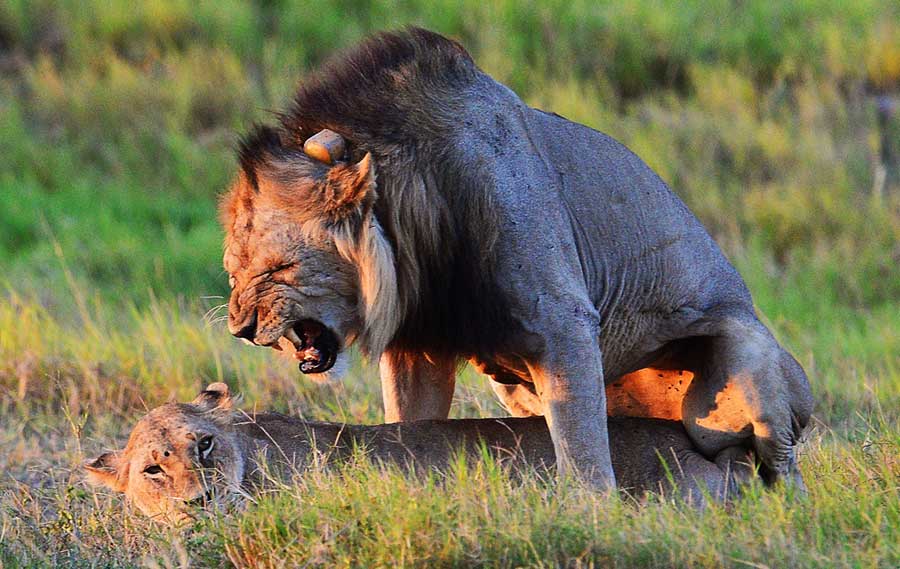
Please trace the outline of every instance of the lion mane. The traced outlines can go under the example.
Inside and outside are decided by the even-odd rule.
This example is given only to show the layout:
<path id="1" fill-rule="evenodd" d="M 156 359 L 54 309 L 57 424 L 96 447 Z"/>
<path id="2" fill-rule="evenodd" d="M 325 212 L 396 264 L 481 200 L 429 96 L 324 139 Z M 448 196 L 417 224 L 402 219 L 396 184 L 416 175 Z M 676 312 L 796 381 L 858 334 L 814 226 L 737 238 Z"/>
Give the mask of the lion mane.
<path id="1" fill-rule="evenodd" d="M 342 257 L 358 268 L 362 319 L 362 349 L 375 358 L 388 347 L 401 352 L 426 347 L 431 354 L 445 346 L 448 355 L 493 349 L 509 317 L 493 277 L 494 246 L 501 231 L 488 194 L 479 190 L 488 175 L 477 157 L 465 151 L 464 130 L 457 124 L 458 110 L 471 96 L 477 96 L 479 76 L 471 58 L 458 43 L 423 29 L 411 28 L 403 32 L 380 33 L 333 60 L 303 82 L 288 112 L 279 115 L 278 127 L 258 126 L 240 142 L 239 159 L 244 180 L 258 193 L 263 171 L 282 182 L 281 205 L 303 219 L 303 233 L 313 236 L 329 233 Z M 371 154 L 378 185 L 371 204 L 361 204 L 353 212 L 321 195 L 292 191 L 291 181 L 312 173 L 297 170 L 316 166 L 297 160 L 307 139 L 323 129 L 330 129 L 347 140 L 347 160 L 353 164 Z M 238 192 L 230 192 L 222 203 L 222 218 L 226 228 L 234 225 Z M 502 132 L 494 143 L 502 144 Z"/>

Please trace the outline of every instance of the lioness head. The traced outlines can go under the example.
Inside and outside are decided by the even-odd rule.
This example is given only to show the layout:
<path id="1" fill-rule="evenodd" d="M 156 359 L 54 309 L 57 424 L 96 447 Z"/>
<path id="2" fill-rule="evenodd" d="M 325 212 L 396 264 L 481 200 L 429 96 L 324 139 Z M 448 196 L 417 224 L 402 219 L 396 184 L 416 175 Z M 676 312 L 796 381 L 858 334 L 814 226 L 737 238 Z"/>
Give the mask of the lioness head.
<path id="1" fill-rule="evenodd" d="M 180 521 L 188 517 L 186 510 L 191 503 L 217 498 L 229 490 L 239 489 L 244 475 L 243 452 L 236 437 L 229 428 L 232 411 L 232 401 L 225 383 L 213 383 L 190 404 L 170 403 L 154 409 L 137 423 L 124 449 L 105 453 L 85 464 L 88 482 L 121 492 L 146 515 L 168 521 Z"/>
<path id="2" fill-rule="evenodd" d="M 325 130 L 328 146 L 314 152 L 299 143 L 282 140 L 282 134 L 272 129 L 260 128 L 242 143 L 240 175 L 222 202 L 222 221 L 226 232 L 224 266 L 230 277 L 229 330 L 234 335 L 256 345 L 273 347 L 298 360 L 301 371 L 319 380 L 342 373 L 346 347 L 360 336 L 364 349 L 371 354 L 382 351 L 396 327 L 396 281 L 393 254 L 372 211 L 376 196 L 374 163 L 369 153 L 356 162 L 345 160 L 343 138 Z"/>

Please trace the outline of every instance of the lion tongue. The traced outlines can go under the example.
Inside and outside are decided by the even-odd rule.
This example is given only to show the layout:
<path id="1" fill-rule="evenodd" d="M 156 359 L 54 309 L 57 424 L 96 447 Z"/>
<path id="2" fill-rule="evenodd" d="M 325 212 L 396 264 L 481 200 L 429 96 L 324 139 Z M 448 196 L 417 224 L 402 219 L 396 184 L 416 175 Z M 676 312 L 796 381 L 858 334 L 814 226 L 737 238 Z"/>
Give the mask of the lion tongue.
<path id="1" fill-rule="evenodd" d="M 294 359 L 301 362 L 301 369 L 317 367 L 322 360 L 322 353 L 316 346 L 316 342 L 319 338 L 322 332 L 322 326 L 312 322 L 301 322 L 296 328 L 292 328 L 285 332 L 284 337 L 289 340 L 294 347 Z"/>
<path id="2" fill-rule="evenodd" d="M 305 363 L 308 362 L 314 364 L 318 364 L 321 360 L 321 352 L 314 346 L 308 346 L 303 349 L 295 352 L 294 357 L 297 360 Z"/>
<path id="3" fill-rule="evenodd" d="M 322 331 L 320 326 L 303 323 L 301 326 L 301 332 L 303 341 L 301 349 L 296 351 L 295 358 L 305 364 L 307 364 L 303 367 L 315 367 L 322 361 L 322 355 L 316 344 Z"/>

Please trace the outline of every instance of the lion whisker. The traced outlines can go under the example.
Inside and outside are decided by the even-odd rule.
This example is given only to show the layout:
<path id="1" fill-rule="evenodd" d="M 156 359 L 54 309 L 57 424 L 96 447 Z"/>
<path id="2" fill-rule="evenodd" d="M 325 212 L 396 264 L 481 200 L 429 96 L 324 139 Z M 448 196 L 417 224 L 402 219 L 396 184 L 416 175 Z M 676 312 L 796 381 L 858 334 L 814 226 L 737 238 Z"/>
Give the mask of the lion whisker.
<path id="1" fill-rule="evenodd" d="M 205 318 L 210 315 L 224 308 L 227 308 L 228 304 L 227 303 L 224 303 L 213 306 L 205 312 L 204 317 Z"/>

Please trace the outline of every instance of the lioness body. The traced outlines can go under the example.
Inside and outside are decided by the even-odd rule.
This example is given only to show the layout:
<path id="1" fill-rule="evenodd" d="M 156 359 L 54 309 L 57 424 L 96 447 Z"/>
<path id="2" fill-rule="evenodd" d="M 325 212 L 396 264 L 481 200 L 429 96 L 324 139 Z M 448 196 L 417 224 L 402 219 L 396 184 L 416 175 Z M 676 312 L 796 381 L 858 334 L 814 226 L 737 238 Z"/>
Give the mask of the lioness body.
<path id="1" fill-rule="evenodd" d="M 460 452 L 479 459 L 485 448 L 500 462 L 513 468 L 527 466 L 542 470 L 555 466 L 555 450 L 545 421 L 542 417 L 490 419 L 433 420 L 370 426 L 312 422 L 275 413 L 246 414 L 234 409 L 225 384 L 213 384 L 191 404 L 171 403 L 151 410 L 135 427 L 124 450 L 103 455 L 86 465 L 92 481 L 118 490 L 149 516 L 183 517 L 186 504 L 207 496 L 223 495 L 223 490 L 252 489 L 262 473 L 283 472 L 302 475 L 305 468 L 313 464 L 340 462 L 363 448 L 368 458 L 382 464 L 396 464 L 419 472 L 434 469 L 445 472 Z M 715 463 L 700 456 L 680 422 L 660 419 L 610 418 L 613 464 L 620 486 L 637 496 L 649 491 L 671 492 L 673 482 L 681 496 L 699 506 L 707 495 L 721 500 L 736 491 L 736 482 L 751 475 L 747 451 L 736 446 L 720 454 Z"/>
<path id="2" fill-rule="evenodd" d="M 224 202 L 223 219 L 227 233 L 224 263 L 233 283 L 228 326 L 237 337 L 294 353 L 304 372 L 327 372 L 356 337 L 369 354 L 379 356 L 387 421 L 447 418 L 459 360 L 467 359 L 493 378 L 510 411 L 520 414 L 546 414 L 560 469 L 574 471 L 599 488 L 614 484 L 604 387 L 647 367 L 689 372 L 694 377 L 677 413 L 695 444 L 710 458 L 726 447 L 750 440 L 772 478 L 796 472 L 793 447 L 810 416 L 812 401 L 805 373 L 758 320 L 746 286 L 703 227 L 676 195 L 635 155 L 605 134 L 525 105 L 514 93 L 479 70 L 459 45 L 422 29 L 372 38 L 304 83 L 280 129 L 261 128 L 243 143 L 241 176 Z M 320 132 L 342 136 L 347 151 L 324 162 L 303 153 L 304 141 Z"/>

